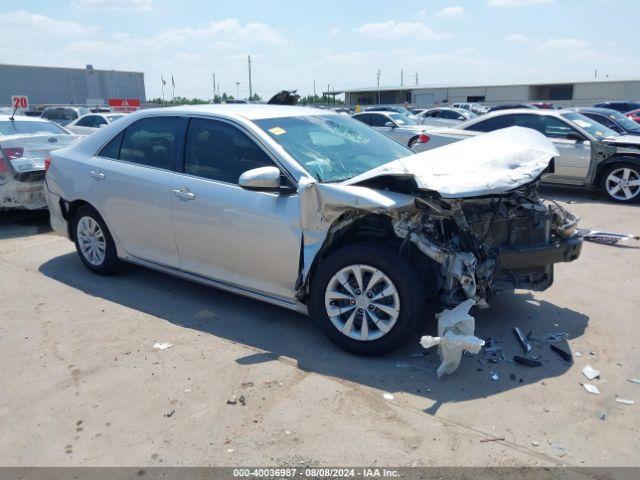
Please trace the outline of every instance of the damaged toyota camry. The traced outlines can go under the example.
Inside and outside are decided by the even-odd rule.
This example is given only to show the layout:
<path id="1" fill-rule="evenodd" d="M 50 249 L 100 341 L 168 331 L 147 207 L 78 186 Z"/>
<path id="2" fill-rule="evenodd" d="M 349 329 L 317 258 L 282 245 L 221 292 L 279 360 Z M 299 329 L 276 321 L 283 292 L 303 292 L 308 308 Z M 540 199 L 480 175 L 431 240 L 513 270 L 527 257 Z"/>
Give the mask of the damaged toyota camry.
<path id="1" fill-rule="evenodd" d="M 485 307 L 496 293 L 517 289 L 544 290 L 552 284 L 554 263 L 576 260 L 582 247 L 576 218 L 557 204 L 539 199 L 536 185 L 552 168 L 557 151 L 545 137 L 532 130 L 514 127 L 417 154 L 358 121 L 345 116 L 303 107 L 262 105 L 182 106 L 137 112 L 105 128 L 72 147 L 53 152 L 46 178 L 46 195 L 54 230 L 75 242 L 78 255 L 87 268 L 98 274 L 114 274 L 126 261 L 309 314 L 332 342 L 351 352 L 370 355 L 391 351 L 420 330 L 429 321 L 426 305 L 433 301 L 445 309 L 466 302 Z"/>

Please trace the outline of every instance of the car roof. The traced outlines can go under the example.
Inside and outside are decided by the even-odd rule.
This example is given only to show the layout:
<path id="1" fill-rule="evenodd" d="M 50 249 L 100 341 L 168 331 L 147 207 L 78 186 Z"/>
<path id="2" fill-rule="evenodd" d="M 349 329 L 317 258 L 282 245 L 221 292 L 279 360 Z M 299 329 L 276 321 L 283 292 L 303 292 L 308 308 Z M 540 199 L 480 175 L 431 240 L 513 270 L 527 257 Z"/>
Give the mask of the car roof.
<path id="1" fill-rule="evenodd" d="M 49 122 L 49 120 L 41 118 L 42 117 L 34 117 L 21 115 L 17 115 L 12 119 L 15 121 L 19 121 L 42 122 Z M 11 121 L 11 115 L 4 114 L 0 114 L 0 121 Z"/>
<path id="2" fill-rule="evenodd" d="M 562 113 L 580 113 L 570 110 L 562 110 L 540 109 L 532 109 L 520 108 L 518 109 L 505 109 L 492 112 L 486 114 L 466 121 L 465 121 L 454 128 L 463 128 L 467 125 L 472 125 L 491 118 L 514 114 L 522 114 L 546 116 L 560 117 Z"/>
<path id="3" fill-rule="evenodd" d="M 211 104 L 207 105 L 186 105 L 163 108 L 157 108 L 138 111 L 150 114 L 174 113 L 193 114 L 205 114 L 222 115 L 233 118 L 234 117 L 252 120 L 300 116 L 321 115 L 331 114 L 331 110 L 325 110 L 316 108 L 297 106 L 274 105 L 260 104 Z"/>
<path id="4" fill-rule="evenodd" d="M 607 115 L 608 114 L 620 114 L 620 112 L 616 110 L 600 107 L 577 107 L 572 110 L 579 112 L 580 113 L 584 112 L 589 113 L 598 113 Z"/>

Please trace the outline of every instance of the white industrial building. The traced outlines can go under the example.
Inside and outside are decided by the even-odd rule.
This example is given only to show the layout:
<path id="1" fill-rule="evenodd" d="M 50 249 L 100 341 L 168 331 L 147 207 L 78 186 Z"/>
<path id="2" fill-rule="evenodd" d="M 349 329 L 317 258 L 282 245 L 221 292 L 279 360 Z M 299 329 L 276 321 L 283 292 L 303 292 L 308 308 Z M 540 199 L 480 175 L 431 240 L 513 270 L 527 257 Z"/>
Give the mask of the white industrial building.
<path id="1" fill-rule="evenodd" d="M 332 95 L 344 93 L 346 105 L 404 104 L 406 102 L 417 107 L 425 107 L 449 105 L 454 103 L 473 102 L 491 105 L 518 102 L 528 103 L 535 102 L 549 102 L 559 105 L 590 106 L 595 103 L 607 100 L 640 100 L 640 79 L 630 79 L 628 80 L 599 80 L 570 82 L 473 85 L 466 84 L 458 85 L 427 85 L 357 88 L 332 91 L 325 94 Z"/>

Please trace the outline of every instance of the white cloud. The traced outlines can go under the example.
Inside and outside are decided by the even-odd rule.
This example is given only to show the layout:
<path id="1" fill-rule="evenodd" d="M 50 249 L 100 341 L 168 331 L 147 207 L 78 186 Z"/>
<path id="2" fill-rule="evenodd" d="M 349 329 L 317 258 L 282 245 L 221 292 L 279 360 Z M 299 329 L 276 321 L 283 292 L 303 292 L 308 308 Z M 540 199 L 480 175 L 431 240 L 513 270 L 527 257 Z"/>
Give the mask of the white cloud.
<path id="1" fill-rule="evenodd" d="M 419 12 L 419 16 L 423 17 L 427 15 L 427 11 L 425 10 L 420 10 Z"/>
<path id="2" fill-rule="evenodd" d="M 512 7 L 527 6 L 552 3 L 556 0 L 487 0 L 487 4 L 492 7 Z"/>
<path id="3" fill-rule="evenodd" d="M 44 37 L 53 38 L 81 36 L 93 33 L 97 30 L 95 27 L 88 27 L 76 22 L 61 20 L 56 20 L 46 16 L 38 14 L 33 14 L 25 10 L 18 10 L 0 14 L 0 25 L 2 25 L 3 35 L 5 39 L 9 38 L 20 39 L 19 43 L 28 42 L 31 37 Z"/>
<path id="4" fill-rule="evenodd" d="M 365 37 L 390 40 L 409 37 L 424 40 L 435 40 L 447 38 L 451 35 L 447 33 L 438 33 L 433 30 L 422 22 L 404 22 L 389 21 L 383 22 L 363 24 L 355 29 L 357 33 Z"/>
<path id="5" fill-rule="evenodd" d="M 449 18 L 462 16 L 464 13 L 464 8 L 460 6 L 453 6 L 444 8 L 438 12 L 434 15 L 439 18 L 443 18 L 447 17 Z"/>
<path id="6" fill-rule="evenodd" d="M 589 43 L 585 41 L 573 38 L 551 38 L 544 42 L 541 46 L 541 48 L 550 49 L 579 49 L 587 47 Z"/>
<path id="7" fill-rule="evenodd" d="M 98 9 L 118 11 L 145 12 L 152 10 L 154 6 L 154 0 L 74 0 L 70 2 L 70 6 L 86 9 Z"/>
<path id="8" fill-rule="evenodd" d="M 335 36 L 339 35 L 340 31 L 341 30 L 337 27 L 334 27 L 330 29 L 329 33 L 331 36 Z"/>
<path id="9" fill-rule="evenodd" d="M 507 40 L 511 42 L 523 42 L 527 39 L 525 35 L 523 34 L 515 33 L 517 34 L 511 34 L 506 37 Z"/>

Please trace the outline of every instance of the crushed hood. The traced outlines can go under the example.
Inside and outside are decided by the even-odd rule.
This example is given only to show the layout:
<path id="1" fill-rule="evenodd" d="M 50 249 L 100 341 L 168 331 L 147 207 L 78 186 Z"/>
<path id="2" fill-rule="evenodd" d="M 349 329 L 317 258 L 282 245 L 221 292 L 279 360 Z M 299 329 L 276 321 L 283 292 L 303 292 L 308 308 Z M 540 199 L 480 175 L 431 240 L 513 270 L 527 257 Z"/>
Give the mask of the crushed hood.
<path id="1" fill-rule="evenodd" d="M 464 198 L 506 192 L 530 182 L 537 178 L 548 166 L 552 158 L 559 154 L 554 145 L 542 134 L 531 129 L 519 127 L 509 127 L 399 159 L 388 163 L 345 181 L 343 185 L 356 185 L 377 177 L 393 176 L 402 177 L 413 177 L 419 189 L 435 191 L 445 198 Z"/>

